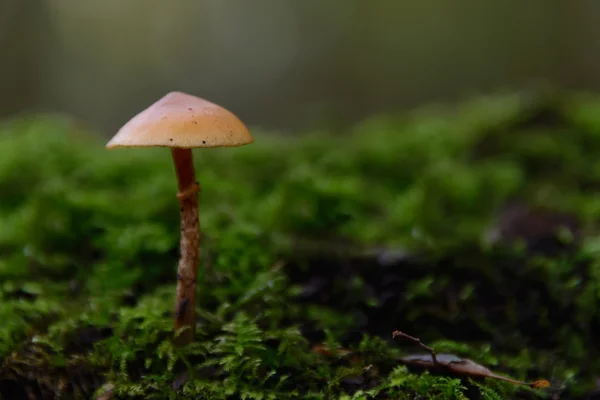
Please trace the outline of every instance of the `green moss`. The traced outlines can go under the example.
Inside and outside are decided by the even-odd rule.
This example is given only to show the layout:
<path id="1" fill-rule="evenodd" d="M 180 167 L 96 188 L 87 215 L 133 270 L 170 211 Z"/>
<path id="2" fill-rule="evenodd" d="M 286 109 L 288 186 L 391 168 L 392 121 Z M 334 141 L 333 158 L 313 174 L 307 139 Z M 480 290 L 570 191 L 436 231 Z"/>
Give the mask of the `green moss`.
<path id="1" fill-rule="evenodd" d="M 428 341 L 440 351 L 468 357 L 518 379 L 550 378 L 570 396 L 590 390 L 600 369 L 594 338 L 599 332 L 600 271 L 594 222 L 600 217 L 599 182 L 600 123 L 597 100 L 577 96 L 560 103 L 526 103 L 518 96 L 479 98 L 452 109 L 424 109 L 401 118 L 379 117 L 365 122 L 346 135 L 285 138 L 258 132 L 253 146 L 194 152 L 201 186 L 201 225 L 204 235 L 198 291 L 199 322 L 195 343 L 180 349 L 170 345 L 179 229 L 173 166 L 166 149 L 105 151 L 103 143 L 66 118 L 51 116 L 26 117 L 5 123 L 0 129 L 0 354 L 0 388 L 18 393 L 61 393 L 86 399 L 108 381 L 118 398 L 246 398 L 250 399 L 321 398 L 371 399 L 380 398 L 533 398 L 542 394 L 503 383 L 412 373 L 397 360 L 412 349 L 389 341 L 392 329 L 401 329 Z M 584 222 L 586 238 L 579 250 L 551 256 L 535 256 L 487 246 L 482 236 L 506 201 L 517 198 L 575 215 Z M 426 256 L 425 264 L 400 271 L 392 289 L 393 308 L 370 289 L 390 271 L 342 267 L 340 244 L 358 250 L 384 246 Z M 326 278 L 331 284 L 321 297 L 305 295 L 311 276 Z M 315 249 L 332 257 L 318 265 L 310 261 Z M 312 348 L 324 341 L 333 353 L 323 354 Z"/>

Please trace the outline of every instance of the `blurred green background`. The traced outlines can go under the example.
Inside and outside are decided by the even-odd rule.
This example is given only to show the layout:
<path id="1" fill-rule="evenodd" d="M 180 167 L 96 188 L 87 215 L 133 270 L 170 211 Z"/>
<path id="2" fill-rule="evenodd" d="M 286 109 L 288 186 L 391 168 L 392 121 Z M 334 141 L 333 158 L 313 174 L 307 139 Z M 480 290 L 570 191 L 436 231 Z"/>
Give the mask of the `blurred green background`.
<path id="1" fill-rule="evenodd" d="M 393 111 L 433 100 L 450 100 L 474 93 L 549 85 L 569 89 L 600 89 L 600 2 L 559 0 L 448 1 L 270 0 L 206 0 L 202 1 L 106 0 L 99 2 L 80 2 L 68 0 L 0 0 L 0 117 L 31 109 L 61 111 L 79 117 L 109 135 L 137 111 L 171 90 L 184 90 L 227 106 L 251 125 L 292 131 L 332 127 L 352 123 L 374 113 Z"/>

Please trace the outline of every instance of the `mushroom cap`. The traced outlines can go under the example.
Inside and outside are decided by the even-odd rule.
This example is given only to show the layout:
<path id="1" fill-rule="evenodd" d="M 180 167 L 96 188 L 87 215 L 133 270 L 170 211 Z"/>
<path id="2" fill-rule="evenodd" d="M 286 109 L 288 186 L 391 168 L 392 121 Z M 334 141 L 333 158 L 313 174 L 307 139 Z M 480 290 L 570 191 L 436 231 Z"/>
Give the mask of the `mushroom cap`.
<path id="1" fill-rule="evenodd" d="M 230 111 L 218 105 L 192 95 L 175 91 L 167 94 L 128 121 L 105 146 L 109 149 L 119 147 L 164 147 L 187 148 L 234 147 L 249 144 L 254 141 L 246 126 Z"/>

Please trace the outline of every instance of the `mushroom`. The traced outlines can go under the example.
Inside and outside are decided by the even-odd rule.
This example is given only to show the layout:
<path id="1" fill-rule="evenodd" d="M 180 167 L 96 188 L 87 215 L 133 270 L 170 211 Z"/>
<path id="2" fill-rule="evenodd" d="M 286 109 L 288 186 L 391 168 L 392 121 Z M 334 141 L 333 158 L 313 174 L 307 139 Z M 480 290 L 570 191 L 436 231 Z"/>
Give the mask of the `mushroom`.
<path id="1" fill-rule="evenodd" d="M 178 186 L 177 197 L 180 203 L 181 232 L 180 245 L 180 258 L 178 266 L 175 322 L 176 342 L 184 345 L 193 341 L 195 324 L 195 305 L 197 272 L 199 257 L 200 234 L 197 191 L 201 188 L 196 180 L 191 148 L 232 147 L 253 143 L 253 139 L 246 126 L 231 112 L 220 106 L 200 98 L 180 92 L 170 92 L 127 122 L 105 146 L 109 149 L 120 147 L 170 147 L 175 167 Z"/>

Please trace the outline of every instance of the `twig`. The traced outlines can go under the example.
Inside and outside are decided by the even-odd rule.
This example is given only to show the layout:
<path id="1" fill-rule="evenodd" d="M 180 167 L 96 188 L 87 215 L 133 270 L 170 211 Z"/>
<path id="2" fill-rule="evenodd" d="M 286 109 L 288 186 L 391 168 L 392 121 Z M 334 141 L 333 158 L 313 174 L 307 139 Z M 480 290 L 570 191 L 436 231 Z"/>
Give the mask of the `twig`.
<path id="1" fill-rule="evenodd" d="M 392 336 L 395 340 L 397 337 L 401 337 L 415 344 L 420 347 L 426 351 L 431 355 L 434 365 L 438 365 L 439 364 L 437 360 L 435 350 L 434 352 L 433 348 L 429 347 L 424 344 L 417 338 L 404 333 L 400 331 L 397 330 L 392 333 Z"/>

